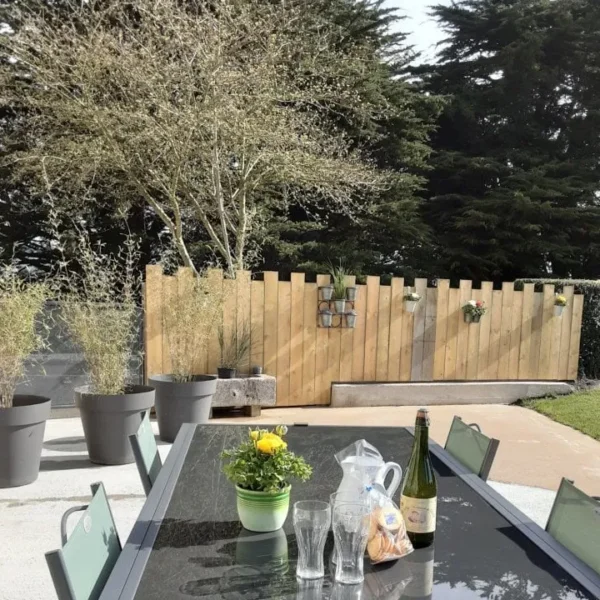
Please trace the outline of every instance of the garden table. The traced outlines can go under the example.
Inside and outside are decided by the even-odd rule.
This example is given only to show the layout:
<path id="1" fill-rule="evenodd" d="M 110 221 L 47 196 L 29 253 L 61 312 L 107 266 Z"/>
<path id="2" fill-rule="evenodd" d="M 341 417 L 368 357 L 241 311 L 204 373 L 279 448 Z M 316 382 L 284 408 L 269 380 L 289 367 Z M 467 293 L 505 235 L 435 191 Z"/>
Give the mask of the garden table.
<path id="1" fill-rule="evenodd" d="M 435 547 L 418 550 L 397 562 L 371 567 L 365 558 L 365 581 L 361 590 L 332 584 L 330 564 L 326 568 L 326 577 L 309 588 L 299 589 L 295 576 L 296 547 L 290 512 L 283 530 L 269 534 L 253 534 L 242 529 L 237 518 L 234 489 L 222 473 L 220 453 L 248 435 L 247 425 L 183 425 L 103 592 L 100 600 L 178 600 L 189 598 L 240 600 L 278 599 L 311 600 L 334 598 L 394 600 L 419 596 L 441 600 L 488 598 L 498 600 L 600 599 L 600 577 L 482 481 L 470 474 L 437 444 L 431 443 L 432 458 L 438 481 L 438 511 Z M 395 461 L 406 467 L 414 438 L 409 428 L 301 426 L 290 426 L 287 438 L 290 449 L 304 456 L 315 470 L 311 481 L 293 486 L 291 500 L 327 499 L 340 483 L 342 473 L 333 454 L 362 437 L 377 447 L 386 461 Z M 328 539 L 326 550 L 329 556 L 333 540 Z M 433 570 L 433 590 L 428 591 Z"/>

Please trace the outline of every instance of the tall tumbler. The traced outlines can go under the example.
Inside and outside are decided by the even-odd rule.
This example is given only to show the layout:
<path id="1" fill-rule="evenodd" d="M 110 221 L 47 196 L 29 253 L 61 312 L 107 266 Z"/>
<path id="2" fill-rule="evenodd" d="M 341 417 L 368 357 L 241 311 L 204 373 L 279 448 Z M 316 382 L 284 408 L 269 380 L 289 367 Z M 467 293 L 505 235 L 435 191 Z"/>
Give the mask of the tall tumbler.
<path id="1" fill-rule="evenodd" d="M 333 528 L 336 550 L 336 566 L 335 581 L 344 584 L 358 584 L 364 581 L 364 556 L 367 543 L 370 525 L 370 508 L 362 503 L 337 502 L 333 509 Z"/>
<path id="2" fill-rule="evenodd" d="M 331 508 L 328 502 L 314 501 L 299 501 L 294 504 L 293 521 L 297 542 L 298 550 L 297 577 L 303 579 L 316 579 L 324 576 L 324 549 L 331 522 Z"/>

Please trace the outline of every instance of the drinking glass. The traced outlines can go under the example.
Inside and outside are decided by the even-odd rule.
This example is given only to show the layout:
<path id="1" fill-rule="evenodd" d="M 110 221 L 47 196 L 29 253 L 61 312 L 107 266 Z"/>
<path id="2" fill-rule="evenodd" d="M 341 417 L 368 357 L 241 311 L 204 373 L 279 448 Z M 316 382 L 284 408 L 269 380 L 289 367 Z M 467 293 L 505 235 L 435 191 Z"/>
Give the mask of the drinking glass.
<path id="1" fill-rule="evenodd" d="M 364 581 L 364 555 L 368 539 L 370 524 L 370 508 L 361 503 L 351 503 L 339 501 L 333 508 L 333 528 L 337 558 L 335 580 L 340 583 L 354 585 Z"/>
<path id="2" fill-rule="evenodd" d="M 330 504 L 333 511 L 337 503 L 344 502 L 355 503 L 355 498 L 353 498 L 346 492 L 335 492 L 330 495 Z M 335 536 L 334 537 L 334 545 L 331 557 L 331 560 L 334 565 L 337 564 L 337 551 L 336 547 Z"/>
<path id="3" fill-rule="evenodd" d="M 331 522 L 331 508 L 329 503 L 320 501 L 299 501 L 294 504 L 293 522 L 297 540 L 298 551 L 297 576 L 302 579 L 316 579 L 324 576 L 324 549 Z"/>

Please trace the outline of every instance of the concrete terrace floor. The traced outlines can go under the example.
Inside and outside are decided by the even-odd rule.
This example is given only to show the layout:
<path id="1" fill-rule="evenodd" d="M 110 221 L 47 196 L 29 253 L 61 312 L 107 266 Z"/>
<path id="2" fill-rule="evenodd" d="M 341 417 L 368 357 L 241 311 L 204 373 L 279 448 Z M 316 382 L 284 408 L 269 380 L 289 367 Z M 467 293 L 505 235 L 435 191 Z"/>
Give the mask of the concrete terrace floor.
<path id="1" fill-rule="evenodd" d="M 55 600 L 56 596 L 45 563 L 44 552 L 60 546 L 59 525 L 61 515 L 70 507 L 89 501 L 91 483 L 102 480 L 107 490 L 121 539 L 125 542 L 145 499 L 135 464 L 113 467 L 94 466 L 88 460 L 79 418 L 51 419 L 47 425 L 39 480 L 29 486 L 0 490 L 0 536 L 6 551 L 0 554 L 0 600 Z M 600 495 L 600 443 L 588 437 L 530 410 L 511 406 L 431 406 L 432 438 L 443 446 L 453 415 L 458 414 L 467 422 L 477 422 L 485 433 L 500 440 L 500 446 L 490 477 L 490 484 L 543 527 L 549 513 L 560 478 L 566 475 L 589 494 Z M 417 407 L 395 407 L 391 408 L 285 408 L 265 410 L 260 418 L 217 418 L 213 422 L 243 424 L 300 423 L 339 425 L 376 425 L 399 426 L 412 425 Z M 159 450 L 164 461 L 171 445 L 160 443 Z"/>

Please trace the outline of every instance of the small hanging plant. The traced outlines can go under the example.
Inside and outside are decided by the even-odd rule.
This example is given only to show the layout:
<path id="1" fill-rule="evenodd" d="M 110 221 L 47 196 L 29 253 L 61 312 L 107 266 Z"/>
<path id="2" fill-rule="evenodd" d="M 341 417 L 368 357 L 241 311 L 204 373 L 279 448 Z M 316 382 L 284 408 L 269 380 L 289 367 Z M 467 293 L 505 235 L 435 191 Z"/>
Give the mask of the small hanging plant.
<path id="1" fill-rule="evenodd" d="M 473 322 L 477 323 L 483 315 L 487 312 L 487 308 L 484 301 L 479 300 L 469 300 L 462 308 L 464 316 L 465 322 Z"/>
<path id="2" fill-rule="evenodd" d="M 418 303 L 421 299 L 421 297 L 418 293 L 414 292 L 409 292 L 403 296 L 404 305 L 407 312 L 414 312 Z"/>
<path id="3" fill-rule="evenodd" d="M 554 304 L 554 314 L 557 316 L 562 316 L 564 309 L 567 305 L 567 299 L 564 295 L 556 294 Z"/>

